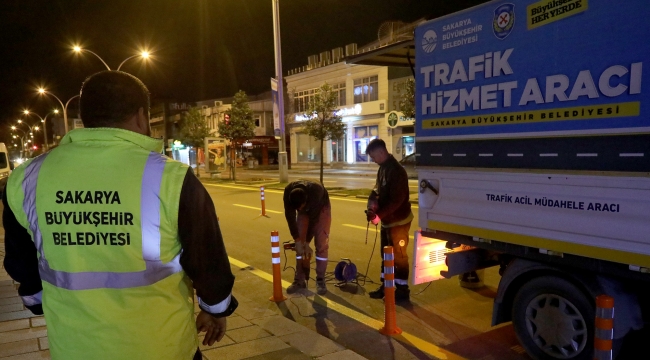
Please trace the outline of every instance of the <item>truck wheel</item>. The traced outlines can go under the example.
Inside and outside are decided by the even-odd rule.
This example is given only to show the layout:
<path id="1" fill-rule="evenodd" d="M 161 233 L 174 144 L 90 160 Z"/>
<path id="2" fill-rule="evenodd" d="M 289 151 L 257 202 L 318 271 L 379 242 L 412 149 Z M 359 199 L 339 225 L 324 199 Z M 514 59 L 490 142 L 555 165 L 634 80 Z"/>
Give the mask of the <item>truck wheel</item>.
<path id="1" fill-rule="evenodd" d="M 594 307 L 582 291 L 565 279 L 551 276 L 543 276 L 530 281 L 521 287 L 514 298 L 512 318 L 516 334 L 521 344 L 533 358 L 538 360 L 561 359 L 581 360 L 590 359 L 593 352 L 593 333 L 595 312 Z"/>

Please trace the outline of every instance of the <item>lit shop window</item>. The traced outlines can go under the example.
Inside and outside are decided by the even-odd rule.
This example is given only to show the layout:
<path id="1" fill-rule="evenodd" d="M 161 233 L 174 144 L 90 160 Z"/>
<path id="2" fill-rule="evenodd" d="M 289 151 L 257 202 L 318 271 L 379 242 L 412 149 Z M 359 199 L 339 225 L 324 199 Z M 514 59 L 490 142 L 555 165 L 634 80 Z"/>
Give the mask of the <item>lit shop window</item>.
<path id="1" fill-rule="evenodd" d="M 362 78 L 354 80 L 354 103 L 356 104 L 365 102 L 374 101 L 378 100 L 378 76 L 372 76 L 370 77 Z"/>

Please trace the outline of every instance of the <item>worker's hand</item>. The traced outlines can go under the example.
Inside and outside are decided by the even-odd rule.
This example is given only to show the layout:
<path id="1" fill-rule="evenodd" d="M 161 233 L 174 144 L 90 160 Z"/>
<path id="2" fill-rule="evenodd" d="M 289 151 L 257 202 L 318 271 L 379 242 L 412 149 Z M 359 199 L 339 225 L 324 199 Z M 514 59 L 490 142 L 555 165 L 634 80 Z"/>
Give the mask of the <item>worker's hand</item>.
<path id="1" fill-rule="evenodd" d="M 376 216 L 376 215 L 372 209 L 368 209 L 364 212 L 366 212 L 366 217 L 368 222 L 374 221 L 373 220 Z"/>
<path id="2" fill-rule="evenodd" d="M 213 345 L 215 341 L 218 342 L 224 337 L 226 330 L 226 317 L 217 318 L 202 310 L 201 310 L 196 319 L 197 333 L 206 332 L 206 334 L 202 343 L 209 346 Z"/>
<path id="3" fill-rule="evenodd" d="M 298 256 L 302 256 L 303 259 L 311 259 L 313 252 L 309 245 L 306 241 L 297 241 L 296 244 L 296 255 Z"/>

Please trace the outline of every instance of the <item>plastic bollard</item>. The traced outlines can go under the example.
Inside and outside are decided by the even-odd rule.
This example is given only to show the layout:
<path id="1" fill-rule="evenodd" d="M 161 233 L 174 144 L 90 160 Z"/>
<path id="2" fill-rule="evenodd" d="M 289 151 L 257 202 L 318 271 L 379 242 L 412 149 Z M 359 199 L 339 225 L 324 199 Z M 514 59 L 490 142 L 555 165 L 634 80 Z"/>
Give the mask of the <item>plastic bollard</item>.
<path id="1" fill-rule="evenodd" d="M 286 300 L 287 298 L 282 291 L 282 282 L 280 265 L 281 261 L 280 256 L 280 248 L 279 231 L 272 231 L 271 234 L 272 265 L 273 271 L 273 295 L 270 297 L 269 301 L 280 302 Z"/>
<path id="2" fill-rule="evenodd" d="M 594 360 L 612 360 L 613 358 L 612 348 L 613 342 L 613 330 L 614 308 L 614 300 L 612 297 L 605 295 L 600 295 L 596 297 L 596 314 L 595 321 L 594 344 L 595 349 L 594 354 Z"/>
<path id="3" fill-rule="evenodd" d="M 395 286 L 394 275 L 394 254 L 392 246 L 386 246 L 383 248 L 384 264 L 384 294 L 385 316 L 384 326 L 378 331 L 385 335 L 397 335 L 402 333 L 402 331 L 396 324 Z"/>

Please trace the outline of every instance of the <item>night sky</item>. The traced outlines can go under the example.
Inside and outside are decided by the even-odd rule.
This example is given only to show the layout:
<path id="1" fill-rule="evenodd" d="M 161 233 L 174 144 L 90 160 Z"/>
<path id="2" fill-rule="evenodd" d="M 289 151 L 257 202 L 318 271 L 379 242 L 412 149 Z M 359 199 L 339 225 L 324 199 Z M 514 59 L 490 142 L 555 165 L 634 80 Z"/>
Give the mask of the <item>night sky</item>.
<path id="1" fill-rule="evenodd" d="M 71 49 L 74 43 L 98 54 L 112 69 L 116 69 L 123 60 L 145 48 L 152 52 L 152 59 L 145 63 L 139 58 L 130 59 L 121 69 L 142 79 L 155 99 L 165 98 L 188 102 L 231 96 L 240 89 L 252 96 L 270 90 L 269 79 L 275 75 L 271 0 L 3 0 L 0 9 L 0 141 L 9 141 L 9 124 L 19 118 L 23 109 L 30 109 L 42 117 L 59 104 L 55 99 L 38 95 L 36 89 L 41 85 L 65 102 L 78 93 L 84 78 L 105 68 L 99 59 L 89 53 L 76 54 Z M 379 26 L 386 21 L 410 22 L 422 18 L 434 18 L 484 2 L 483 0 L 280 0 L 283 72 L 307 64 L 307 56 L 355 42 L 359 47 L 376 39 Z"/>

